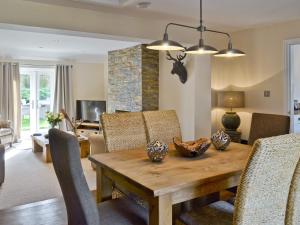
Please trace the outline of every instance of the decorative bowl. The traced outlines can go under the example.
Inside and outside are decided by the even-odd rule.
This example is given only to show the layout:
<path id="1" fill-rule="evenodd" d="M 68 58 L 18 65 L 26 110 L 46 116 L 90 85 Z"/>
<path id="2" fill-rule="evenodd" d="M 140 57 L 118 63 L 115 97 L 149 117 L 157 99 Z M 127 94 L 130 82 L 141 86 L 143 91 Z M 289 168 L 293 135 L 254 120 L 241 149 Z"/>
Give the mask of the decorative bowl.
<path id="1" fill-rule="evenodd" d="M 160 162 L 164 159 L 168 152 L 168 145 L 157 140 L 156 140 L 147 144 L 147 151 L 149 159 L 153 162 Z"/>
<path id="2" fill-rule="evenodd" d="M 204 153 L 209 147 L 211 143 L 211 142 L 209 139 L 205 138 L 201 138 L 197 140 L 193 141 L 183 142 L 178 138 L 174 138 L 173 141 L 176 149 L 182 156 L 187 157 L 195 157 L 204 154 Z"/>
<path id="3" fill-rule="evenodd" d="M 212 135 L 211 140 L 214 146 L 217 150 L 225 150 L 227 148 L 231 141 L 230 136 L 223 131 L 221 130 L 222 131 L 217 131 L 216 133 Z"/>

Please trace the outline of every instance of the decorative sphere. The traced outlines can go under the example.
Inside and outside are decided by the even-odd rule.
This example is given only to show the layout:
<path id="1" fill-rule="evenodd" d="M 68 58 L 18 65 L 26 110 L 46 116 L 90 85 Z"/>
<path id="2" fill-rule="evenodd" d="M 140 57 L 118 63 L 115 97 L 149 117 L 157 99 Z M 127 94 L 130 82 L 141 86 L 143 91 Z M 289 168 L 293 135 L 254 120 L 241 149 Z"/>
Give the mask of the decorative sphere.
<path id="1" fill-rule="evenodd" d="M 147 144 L 147 151 L 149 159 L 154 162 L 160 162 L 164 159 L 168 152 L 168 145 L 157 140 L 156 140 Z"/>
<path id="2" fill-rule="evenodd" d="M 217 131 L 216 133 L 212 135 L 211 140 L 214 146 L 217 150 L 225 150 L 227 148 L 231 141 L 230 136 L 223 131 Z"/>

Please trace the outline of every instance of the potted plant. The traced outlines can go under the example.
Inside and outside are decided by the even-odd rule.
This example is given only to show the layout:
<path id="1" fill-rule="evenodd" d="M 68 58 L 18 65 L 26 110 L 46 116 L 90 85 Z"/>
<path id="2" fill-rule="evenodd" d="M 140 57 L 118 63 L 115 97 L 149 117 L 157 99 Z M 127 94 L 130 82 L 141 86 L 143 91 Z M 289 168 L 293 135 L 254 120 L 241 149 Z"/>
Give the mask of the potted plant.
<path id="1" fill-rule="evenodd" d="M 56 126 L 57 126 L 57 124 L 63 120 L 64 116 L 62 113 L 59 113 L 47 112 L 46 115 L 48 123 L 52 126 L 50 127 L 53 128 Z"/>

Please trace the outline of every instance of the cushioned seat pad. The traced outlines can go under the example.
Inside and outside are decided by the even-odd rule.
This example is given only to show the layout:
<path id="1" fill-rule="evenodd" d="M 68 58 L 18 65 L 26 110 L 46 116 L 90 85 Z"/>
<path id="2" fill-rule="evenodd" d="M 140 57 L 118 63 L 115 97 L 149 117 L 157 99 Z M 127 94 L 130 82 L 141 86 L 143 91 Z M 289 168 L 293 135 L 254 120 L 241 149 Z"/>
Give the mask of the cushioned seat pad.
<path id="1" fill-rule="evenodd" d="M 184 223 L 188 225 L 231 225 L 233 222 L 233 218 L 234 206 L 224 201 L 219 201 L 209 205 L 190 212 L 185 213 L 180 216 L 180 220 Z"/>

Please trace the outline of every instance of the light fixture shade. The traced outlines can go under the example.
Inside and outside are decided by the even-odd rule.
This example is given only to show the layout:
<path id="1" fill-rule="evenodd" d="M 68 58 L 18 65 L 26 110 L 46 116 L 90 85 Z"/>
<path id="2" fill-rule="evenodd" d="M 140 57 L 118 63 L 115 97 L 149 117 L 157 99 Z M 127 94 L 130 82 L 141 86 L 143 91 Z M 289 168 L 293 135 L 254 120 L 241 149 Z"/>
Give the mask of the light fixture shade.
<path id="1" fill-rule="evenodd" d="M 235 57 L 239 57 L 247 55 L 242 51 L 237 49 L 225 49 L 220 51 L 213 56 L 218 57 L 229 57 L 227 58 Z"/>
<path id="2" fill-rule="evenodd" d="M 218 52 L 218 50 L 211 46 L 205 45 L 202 46 L 196 45 L 194 46 L 193 46 L 189 48 L 185 51 L 185 53 L 192 54 L 199 54 L 197 55 L 206 54 L 214 54 Z"/>
<path id="3" fill-rule="evenodd" d="M 217 102 L 218 107 L 227 108 L 241 108 L 245 107 L 245 93 L 242 91 L 219 91 L 217 94 Z"/>
<path id="4" fill-rule="evenodd" d="M 160 50 L 177 51 L 183 50 L 185 49 L 182 45 L 175 41 L 169 40 L 158 40 L 153 42 L 148 45 L 147 46 L 148 49 L 156 50 Z"/>
<path id="5" fill-rule="evenodd" d="M 193 46 L 189 48 L 185 51 L 185 53 L 190 54 L 195 54 L 199 55 L 204 54 L 214 54 L 218 52 L 218 50 L 217 49 L 213 47 L 208 45 L 204 45 L 204 42 L 202 38 L 201 38 L 198 45 Z"/>
<path id="6" fill-rule="evenodd" d="M 179 43 L 175 41 L 170 40 L 168 39 L 168 35 L 169 34 L 165 33 L 163 39 L 164 40 L 161 40 L 155 41 L 146 46 L 148 47 L 147 48 L 152 50 L 171 51 L 178 51 L 186 49 Z"/>
<path id="7" fill-rule="evenodd" d="M 245 56 L 246 54 L 242 51 L 237 49 L 233 49 L 232 46 L 231 40 L 228 44 L 228 48 L 220 51 L 216 54 L 213 56 L 220 57 L 229 57 L 227 58 L 238 57 Z"/>

